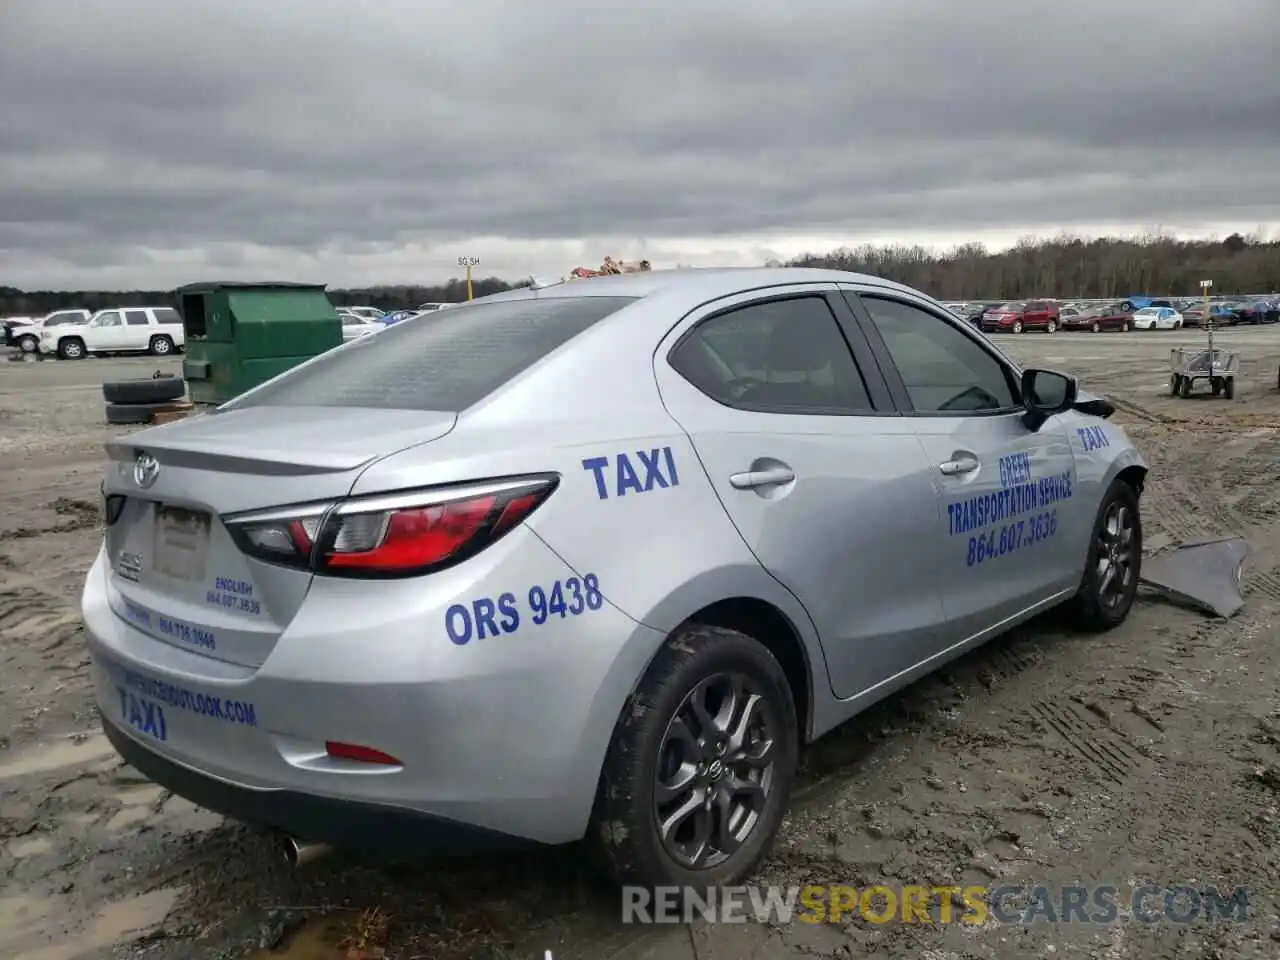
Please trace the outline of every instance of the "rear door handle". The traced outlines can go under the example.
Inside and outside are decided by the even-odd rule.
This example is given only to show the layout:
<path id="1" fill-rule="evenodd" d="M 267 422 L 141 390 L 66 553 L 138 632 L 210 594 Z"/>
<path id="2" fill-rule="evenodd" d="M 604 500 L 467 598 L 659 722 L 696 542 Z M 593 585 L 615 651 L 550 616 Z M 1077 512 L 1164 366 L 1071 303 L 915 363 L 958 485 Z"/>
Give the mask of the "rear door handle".
<path id="1" fill-rule="evenodd" d="M 970 455 L 958 455 L 953 459 L 939 464 L 939 469 L 942 474 L 948 476 L 955 476 L 970 473 L 978 469 L 980 463 L 978 459 Z"/>
<path id="2" fill-rule="evenodd" d="M 795 477 L 794 471 L 787 467 L 774 467 L 768 469 L 738 473 L 730 476 L 729 481 L 733 488 L 742 490 L 784 484 L 794 481 Z"/>

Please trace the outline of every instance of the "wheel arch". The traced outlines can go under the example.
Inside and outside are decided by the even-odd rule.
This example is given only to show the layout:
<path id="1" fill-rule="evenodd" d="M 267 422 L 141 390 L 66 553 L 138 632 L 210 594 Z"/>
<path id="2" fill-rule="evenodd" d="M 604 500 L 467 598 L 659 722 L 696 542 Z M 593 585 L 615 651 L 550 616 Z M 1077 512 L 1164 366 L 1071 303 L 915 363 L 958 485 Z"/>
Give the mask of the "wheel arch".
<path id="1" fill-rule="evenodd" d="M 795 707 L 801 744 L 811 738 L 813 726 L 814 677 L 810 655 L 795 625 L 787 614 L 768 601 L 753 596 L 736 596 L 713 602 L 696 611 L 686 618 L 668 635 L 668 639 L 687 625 L 715 626 L 743 633 L 766 647 L 779 663 L 791 689 Z"/>

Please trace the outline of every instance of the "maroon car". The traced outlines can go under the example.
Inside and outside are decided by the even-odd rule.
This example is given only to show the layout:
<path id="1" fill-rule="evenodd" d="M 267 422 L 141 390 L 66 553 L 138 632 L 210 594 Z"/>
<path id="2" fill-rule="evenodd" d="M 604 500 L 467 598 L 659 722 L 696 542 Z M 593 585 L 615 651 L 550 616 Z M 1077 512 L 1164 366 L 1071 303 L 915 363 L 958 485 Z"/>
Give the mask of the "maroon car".
<path id="1" fill-rule="evenodd" d="M 1124 311 L 1122 303 L 1115 303 L 1091 306 L 1071 316 L 1061 318 L 1060 325 L 1062 330 L 1099 332 L 1106 331 L 1117 331 L 1126 332 L 1131 329 L 1131 314 Z"/>
<path id="2" fill-rule="evenodd" d="M 982 316 L 981 329 L 985 332 L 1004 332 L 1021 333 L 1028 330 L 1043 330 L 1049 333 L 1055 332 L 1060 324 L 1058 303 L 1042 299 L 1018 302 L 1011 302 L 986 313 Z"/>

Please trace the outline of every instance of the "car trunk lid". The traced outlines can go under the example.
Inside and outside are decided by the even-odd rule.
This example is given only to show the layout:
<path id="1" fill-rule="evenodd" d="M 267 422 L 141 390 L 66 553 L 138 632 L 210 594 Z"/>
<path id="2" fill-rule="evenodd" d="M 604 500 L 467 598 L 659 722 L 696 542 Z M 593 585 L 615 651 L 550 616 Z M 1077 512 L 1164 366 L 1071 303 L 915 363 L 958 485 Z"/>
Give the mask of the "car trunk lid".
<path id="1" fill-rule="evenodd" d="M 339 408 L 261 408 L 207 414 L 144 431 L 107 443 L 110 464 L 104 482 L 107 518 L 106 541 L 115 613 L 155 639 L 211 658 L 248 666 L 261 665 L 298 610 L 313 578 L 310 572 L 279 567 L 250 558 L 237 547 L 220 518 L 233 513 L 345 498 L 361 473 L 377 459 L 448 434 L 457 419 L 453 413 Z"/>

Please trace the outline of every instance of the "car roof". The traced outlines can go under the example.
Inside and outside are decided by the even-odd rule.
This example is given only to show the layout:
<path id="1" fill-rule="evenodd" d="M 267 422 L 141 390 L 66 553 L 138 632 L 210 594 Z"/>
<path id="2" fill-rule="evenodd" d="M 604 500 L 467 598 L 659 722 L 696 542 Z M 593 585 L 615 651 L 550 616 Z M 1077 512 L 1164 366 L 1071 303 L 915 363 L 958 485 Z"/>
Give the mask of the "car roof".
<path id="1" fill-rule="evenodd" d="M 740 268 L 691 268 L 647 271 L 556 282 L 544 287 L 525 287 L 476 299 L 474 303 L 539 297 L 550 298 L 589 296 L 642 298 L 661 293 L 672 293 L 700 301 L 705 301 L 764 287 L 810 283 L 862 283 L 919 296 L 919 292 L 904 285 L 873 276 L 838 270 L 815 268 L 744 267 Z"/>

